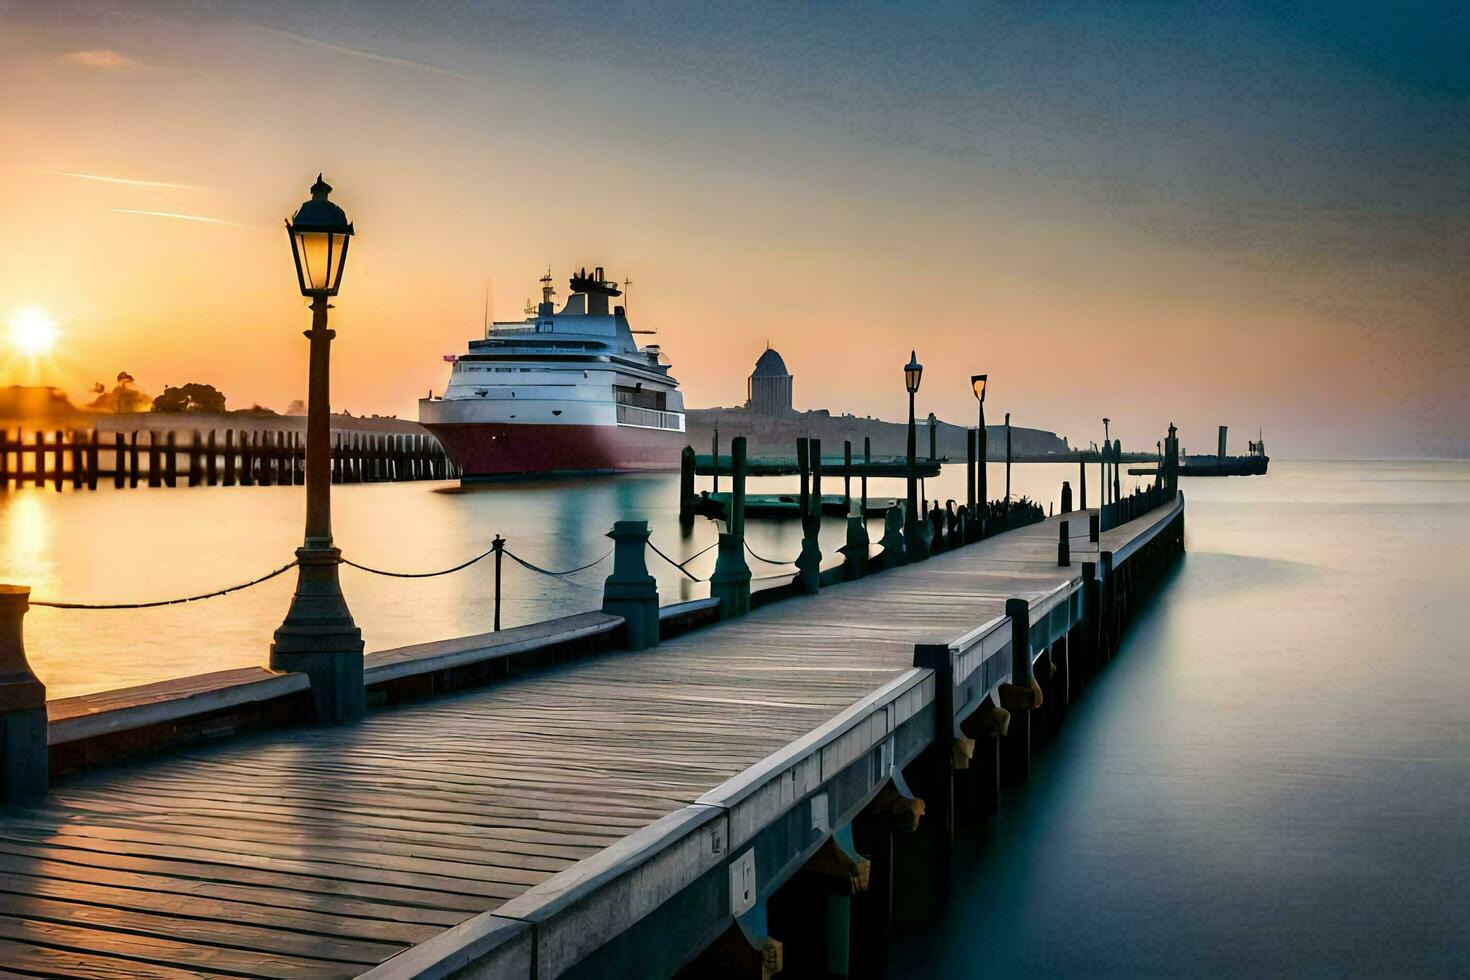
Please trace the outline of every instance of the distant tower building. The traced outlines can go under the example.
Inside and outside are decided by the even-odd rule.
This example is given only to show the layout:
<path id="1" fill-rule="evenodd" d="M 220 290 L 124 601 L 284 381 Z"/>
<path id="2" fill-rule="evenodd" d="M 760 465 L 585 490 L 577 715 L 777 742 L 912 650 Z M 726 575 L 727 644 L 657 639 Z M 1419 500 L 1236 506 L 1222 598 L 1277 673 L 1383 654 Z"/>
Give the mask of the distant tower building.
<path id="1" fill-rule="evenodd" d="M 754 413 L 774 416 L 792 412 L 792 395 L 793 377 L 789 374 L 780 354 L 768 346 L 757 361 L 753 373 L 749 376 L 747 408 Z"/>

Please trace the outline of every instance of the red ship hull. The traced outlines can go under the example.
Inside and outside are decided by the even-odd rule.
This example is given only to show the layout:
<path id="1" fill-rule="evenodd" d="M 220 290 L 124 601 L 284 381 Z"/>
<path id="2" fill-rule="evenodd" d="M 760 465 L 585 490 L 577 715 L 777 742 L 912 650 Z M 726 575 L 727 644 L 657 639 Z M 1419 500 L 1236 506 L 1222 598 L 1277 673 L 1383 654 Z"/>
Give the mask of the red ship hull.
<path id="1" fill-rule="evenodd" d="M 677 470 L 687 434 L 679 431 L 618 426 L 476 423 L 425 423 L 462 471 L 463 479 L 554 473 Z"/>

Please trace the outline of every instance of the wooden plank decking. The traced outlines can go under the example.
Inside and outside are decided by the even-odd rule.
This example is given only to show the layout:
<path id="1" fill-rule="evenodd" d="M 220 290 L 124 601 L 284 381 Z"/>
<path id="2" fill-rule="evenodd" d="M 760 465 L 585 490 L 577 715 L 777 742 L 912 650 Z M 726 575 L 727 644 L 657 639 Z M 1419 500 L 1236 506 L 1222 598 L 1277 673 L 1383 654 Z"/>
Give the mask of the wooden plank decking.
<path id="1" fill-rule="evenodd" d="M 0 967 L 48 975 L 352 975 L 508 899 L 673 811 L 801 736 L 911 666 L 915 642 L 945 642 L 1002 613 L 1006 597 L 1041 594 L 1078 575 L 1087 554 L 1086 514 L 1073 513 L 1073 566 L 1056 568 L 1057 526 L 1050 520 L 916 565 L 759 610 L 744 619 L 684 636 L 650 651 L 603 656 L 461 694 L 376 713 L 356 727 L 267 733 L 64 781 L 41 806 L 0 810 Z M 1121 547 L 1142 521 L 1104 534 L 1105 547 Z"/>

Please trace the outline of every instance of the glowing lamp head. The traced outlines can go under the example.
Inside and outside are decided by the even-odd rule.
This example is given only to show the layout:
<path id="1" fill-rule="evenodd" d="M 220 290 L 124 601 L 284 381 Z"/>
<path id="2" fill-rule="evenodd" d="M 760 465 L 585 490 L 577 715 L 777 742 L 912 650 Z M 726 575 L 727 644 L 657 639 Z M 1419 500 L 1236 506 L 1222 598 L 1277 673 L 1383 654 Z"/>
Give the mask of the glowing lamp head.
<path id="1" fill-rule="evenodd" d="M 349 243 L 354 231 L 343 210 L 328 199 L 332 188 L 319 176 L 311 191 L 311 196 L 286 223 L 302 295 L 314 298 L 336 296 L 340 287 Z"/>
<path id="2" fill-rule="evenodd" d="M 986 374 L 973 375 L 971 379 L 973 392 L 979 403 L 983 405 L 984 401 L 988 375 Z"/>
<path id="3" fill-rule="evenodd" d="M 911 357 L 904 369 L 906 386 L 908 393 L 914 394 L 919 390 L 923 368 L 916 358 L 916 353 L 911 350 Z"/>

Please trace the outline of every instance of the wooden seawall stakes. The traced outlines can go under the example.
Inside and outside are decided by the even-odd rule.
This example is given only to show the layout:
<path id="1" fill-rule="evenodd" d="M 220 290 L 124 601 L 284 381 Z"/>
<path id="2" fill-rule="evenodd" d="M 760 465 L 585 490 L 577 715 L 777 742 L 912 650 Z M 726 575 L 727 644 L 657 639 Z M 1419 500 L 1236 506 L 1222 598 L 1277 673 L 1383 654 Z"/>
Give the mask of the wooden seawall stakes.
<path id="1" fill-rule="evenodd" d="M 109 438 L 96 430 L 34 431 L 0 429 L 0 491 L 26 485 L 97 489 L 99 481 L 110 478 L 114 488 L 146 486 L 155 487 L 235 485 L 255 486 L 300 485 L 305 480 L 304 443 L 299 432 L 227 429 L 224 433 L 191 431 L 181 445 L 176 431 L 141 430 L 111 433 Z M 454 479 L 460 473 L 437 440 L 427 434 L 342 431 L 333 434 L 333 483 Z"/>
<path id="2" fill-rule="evenodd" d="M 287 735 L 226 742 L 58 780 L 47 797 L 7 811 L 0 860 L 12 881 L 0 896 L 0 919 L 18 924 L 0 938 L 7 967 L 47 974 L 191 971 L 310 976 L 443 976 L 462 969 L 490 977 L 749 975 L 783 964 L 791 976 L 880 965 L 887 924 L 947 874 L 950 845 L 1025 767 L 1087 682 L 1116 653 L 1123 626 L 1183 548 L 1183 500 L 1167 486 L 1164 502 L 1072 549 L 1082 565 L 1057 566 L 1060 517 L 945 550 L 926 561 L 843 582 L 632 653 L 567 661 L 554 671 L 527 672 L 537 657 L 620 634 L 626 620 L 605 614 L 367 656 L 366 684 L 399 704 L 349 728 L 297 728 Z M 208 725 L 253 703 L 300 703 L 299 675 L 259 675 L 199 717 Z M 72 710 L 94 732 L 115 734 L 106 712 Z M 631 559 L 619 581 L 646 584 Z M 646 538 L 646 528 L 624 528 L 622 539 Z M 173 702 L 149 702 L 150 718 Z M 452 702 L 428 697 L 458 688 Z"/>

